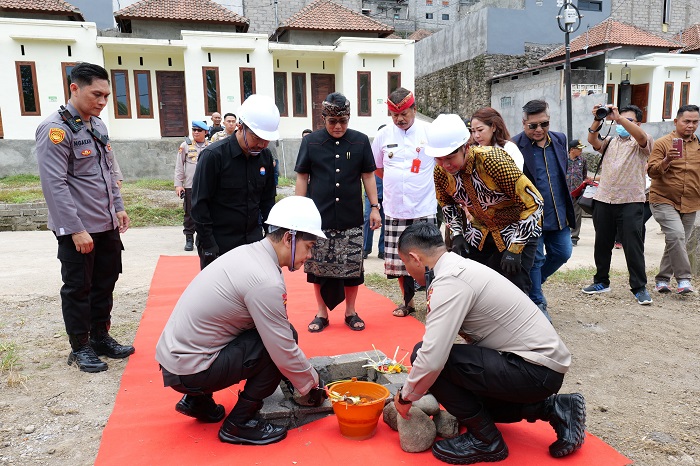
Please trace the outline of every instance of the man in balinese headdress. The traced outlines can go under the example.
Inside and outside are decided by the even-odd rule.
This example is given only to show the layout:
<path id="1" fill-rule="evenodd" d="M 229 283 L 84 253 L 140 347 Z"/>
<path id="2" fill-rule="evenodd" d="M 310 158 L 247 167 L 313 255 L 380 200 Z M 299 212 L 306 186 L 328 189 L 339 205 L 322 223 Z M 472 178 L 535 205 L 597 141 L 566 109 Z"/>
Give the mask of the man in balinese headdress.
<path id="1" fill-rule="evenodd" d="M 315 131 L 303 138 L 295 168 L 297 173 L 296 186 L 296 195 L 306 196 L 308 192 L 321 213 L 323 230 L 327 239 L 317 241 L 312 258 L 305 265 L 308 282 L 313 283 L 317 305 L 317 314 L 308 327 L 309 332 L 319 332 L 329 325 L 328 312 L 345 300 L 345 323 L 351 330 L 362 331 L 366 325 L 356 312 L 355 305 L 359 285 L 364 283 L 362 256 L 363 199 L 362 190 L 363 185 L 371 203 L 370 226 L 373 230 L 382 226 L 374 174 L 376 168 L 369 139 L 365 134 L 348 128 L 350 116 L 350 103 L 343 94 L 335 92 L 328 95 L 323 104 L 324 128 Z"/>
<path id="2" fill-rule="evenodd" d="M 398 254 L 398 238 L 407 227 L 416 222 L 427 222 L 437 225 L 437 204 L 433 179 L 435 159 L 424 154 L 427 123 L 416 119 L 416 108 L 414 94 L 405 88 L 400 87 L 391 93 L 387 101 L 389 112 L 393 122 L 380 130 L 373 141 L 372 148 L 377 168 L 377 175 L 384 180 L 383 206 L 385 213 L 385 273 L 388 278 L 397 278 L 403 295 L 403 303 L 393 311 L 393 316 L 404 317 L 416 311 L 412 300 L 415 294 L 414 281 L 409 275 Z"/>

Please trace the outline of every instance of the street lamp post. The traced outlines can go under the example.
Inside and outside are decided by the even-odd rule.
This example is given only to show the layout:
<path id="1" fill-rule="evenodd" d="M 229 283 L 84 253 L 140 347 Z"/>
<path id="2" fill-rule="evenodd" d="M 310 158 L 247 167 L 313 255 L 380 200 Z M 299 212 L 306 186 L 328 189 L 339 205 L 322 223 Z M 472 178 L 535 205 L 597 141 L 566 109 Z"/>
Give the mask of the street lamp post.
<path id="1" fill-rule="evenodd" d="M 577 7 L 569 0 L 562 1 L 558 0 L 558 4 L 560 7 L 559 13 L 556 18 L 560 29 L 565 33 L 565 75 L 566 97 L 567 129 L 567 135 L 568 141 L 572 141 L 572 100 L 571 77 L 570 48 L 570 34 L 576 31 L 580 26 L 580 21 L 582 17 Z"/>

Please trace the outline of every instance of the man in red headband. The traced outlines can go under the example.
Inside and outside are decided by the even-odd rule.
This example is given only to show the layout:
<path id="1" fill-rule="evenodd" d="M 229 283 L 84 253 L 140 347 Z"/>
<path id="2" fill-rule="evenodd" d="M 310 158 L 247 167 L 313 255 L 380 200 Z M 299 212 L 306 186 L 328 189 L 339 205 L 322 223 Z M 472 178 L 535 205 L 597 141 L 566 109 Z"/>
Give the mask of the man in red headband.
<path id="1" fill-rule="evenodd" d="M 384 181 L 383 207 L 385 214 L 385 273 L 388 278 L 397 278 L 403 294 L 403 303 L 393 311 L 393 316 L 404 317 L 414 312 L 413 297 L 415 293 L 414 281 L 408 273 L 398 254 L 398 239 L 402 232 L 410 225 L 417 222 L 428 222 L 436 225 L 437 204 L 433 179 L 434 158 L 425 155 L 423 149 L 426 143 L 426 123 L 416 119 L 415 99 L 412 92 L 400 87 L 390 94 L 387 103 L 394 125 L 387 125 L 378 132 L 372 144 L 372 148 L 377 168 L 376 174 Z"/>

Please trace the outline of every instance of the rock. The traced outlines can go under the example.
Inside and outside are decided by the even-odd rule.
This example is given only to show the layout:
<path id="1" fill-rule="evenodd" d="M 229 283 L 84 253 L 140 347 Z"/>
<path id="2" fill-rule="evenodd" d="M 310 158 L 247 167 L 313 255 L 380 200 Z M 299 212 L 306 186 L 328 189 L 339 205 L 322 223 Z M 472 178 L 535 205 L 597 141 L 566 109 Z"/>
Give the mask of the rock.
<path id="1" fill-rule="evenodd" d="M 24 428 L 24 433 L 26 434 L 30 434 L 34 432 L 35 432 L 36 428 L 34 425 L 29 425 Z"/>
<path id="2" fill-rule="evenodd" d="M 413 406 L 409 409 L 410 419 L 407 420 L 400 416 L 397 417 L 397 423 L 401 448 L 405 451 L 411 453 L 424 451 L 430 449 L 436 437 L 436 429 L 435 425 L 430 417 L 420 409 Z"/>
<path id="3" fill-rule="evenodd" d="M 441 410 L 432 418 L 436 427 L 437 435 L 447 439 L 456 437 L 459 433 L 459 424 L 457 418 L 446 411 Z"/>
<path id="4" fill-rule="evenodd" d="M 420 409 L 429 416 L 433 416 L 440 412 L 440 408 L 439 404 L 433 395 L 427 394 L 415 402 L 413 402 L 412 406 Z"/>
<path id="5" fill-rule="evenodd" d="M 47 450 L 47 454 L 52 455 L 56 452 L 55 448 L 50 448 Z"/>
<path id="6" fill-rule="evenodd" d="M 671 444 L 676 443 L 676 439 L 674 439 L 669 433 L 655 431 L 648 434 L 648 439 L 658 443 L 665 444 Z"/>
<path id="7" fill-rule="evenodd" d="M 383 410 L 383 419 L 386 424 L 392 429 L 396 432 L 398 430 L 397 421 L 397 417 L 399 417 L 398 413 L 395 406 L 393 402 L 388 402 Z"/>
<path id="8" fill-rule="evenodd" d="M 690 455 L 683 453 L 680 459 L 679 464 L 684 465 L 694 465 L 696 464 L 694 460 Z"/>

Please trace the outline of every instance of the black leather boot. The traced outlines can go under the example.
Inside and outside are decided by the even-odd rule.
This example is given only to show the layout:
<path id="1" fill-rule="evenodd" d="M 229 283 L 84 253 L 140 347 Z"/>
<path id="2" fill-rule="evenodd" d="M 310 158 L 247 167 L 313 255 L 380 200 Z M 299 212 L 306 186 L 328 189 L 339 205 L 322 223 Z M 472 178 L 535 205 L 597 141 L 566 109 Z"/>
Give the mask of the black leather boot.
<path id="1" fill-rule="evenodd" d="M 263 405 L 263 401 L 255 401 L 247 399 L 240 391 L 238 401 L 222 425 L 219 432 L 219 439 L 223 442 L 235 444 L 252 445 L 265 445 L 277 442 L 285 438 L 287 434 L 287 428 L 271 424 L 262 419 L 256 418 L 256 415 Z"/>
<path id="2" fill-rule="evenodd" d="M 193 239 L 193 235 L 186 235 L 186 243 L 184 249 L 186 251 L 193 251 L 193 246 L 194 244 Z"/>
<path id="3" fill-rule="evenodd" d="M 530 422 L 537 420 L 547 421 L 554 429 L 557 435 L 557 440 L 549 446 L 550 454 L 554 457 L 562 457 L 570 454 L 581 447 L 585 439 L 585 425 L 586 415 L 585 400 L 582 394 L 576 394 L 552 395 L 542 402 L 523 406 L 523 417 Z"/>
<path id="4" fill-rule="evenodd" d="M 225 410 L 223 406 L 215 403 L 212 393 L 199 396 L 191 395 L 184 395 L 182 399 L 176 404 L 176 411 L 182 414 L 195 418 L 201 422 L 210 423 L 215 423 L 221 421 L 225 415 Z"/>
<path id="5" fill-rule="evenodd" d="M 73 335 L 68 335 L 72 350 L 68 357 L 67 364 L 69 365 L 76 364 L 80 371 L 91 373 L 105 371 L 109 368 L 107 364 L 99 358 L 89 343 L 89 339 L 88 334 L 77 334 Z"/>
<path id="6" fill-rule="evenodd" d="M 105 355 L 110 358 L 117 359 L 122 359 L 127 357 L 135 352 L 135 347 L 128 345 L 121 345 L 113 338 L 108 333 L 110 323 L 106 322 L 93 325 L 90 336 L 90 344 L 97 355 Z"/>
<path id="7" fill-rule="evenodd" d="M 436 441 L 432 448 L 433 455 L 440 460 L 452 464 L 469 464 L 481 462 L 496 462 L 506 459 L 508 455 L 508 449 L 500 433 L 496 427 L 489 413 L 482 407 L 479 413 L 472 417 L 458 420 L 460 424 L 467 427 L 467 432 L 455 438 Z"/>

